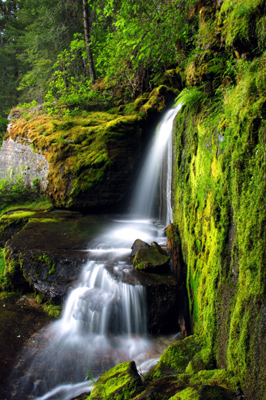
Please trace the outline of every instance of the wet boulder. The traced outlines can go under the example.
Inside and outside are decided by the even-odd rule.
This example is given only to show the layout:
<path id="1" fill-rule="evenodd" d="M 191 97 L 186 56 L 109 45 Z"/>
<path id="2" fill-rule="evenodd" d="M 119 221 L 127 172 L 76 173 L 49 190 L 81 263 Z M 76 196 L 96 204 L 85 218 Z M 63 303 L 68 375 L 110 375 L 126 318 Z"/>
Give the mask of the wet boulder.
<path id="1" fill-rule="evenodd" d="M 133 265 L 135 269 L 147 272 L 161 273 L 169 271 L 169 266 L 170 258 L 166 255 L 165 255 L 159 250 L 157 246 L 151 246 L 149 247 L 140 249 L 137 251 L 133 261 Z"/>
<path id="2" fill-rule="evenodd" d="M 157 248 L 158 251 L 163 255 L 168 256 L 167 251 L 162 248 L 157 242 L 153 241 L 152 243 L 151 241 L 151 246 Z"/>
<path id="3" fill-rule="evenodd" d="M 137 371 L 135 361 L 131 361 L 129 362 L 121 363 L 116 366 L 102 375 L 95 385 L 91 393 L 90 398 L 92 400 L 106 400 L 115 399 L 117 400 L 132 399 L 144 390 L 144 387 L 141 379 Z"/>
<path id="4" fill-rule="evenodd" d="M 131 248 L 132 252 L 131 250 L 131 256 L 134 257 L 135 257 L 136 254 L 138 250 L 143 249 L 149 248 L 150 246 L 149 244 L 140 239 L 136 239 L 133 244 Z"/>
<path id="5" fill-rule="evenodd" d="M 159 362 L 150 370 L 145 379 L 146 381 L 150 381 L 156 379 L 161 378 L 168 375 L 176 375 L 185 372 L 188 364 L 192 360 L 196 353 L 200 351 L 200 347 L 195 341 L 194 336 L 190 336 L 186 338 L 170 345 L 165 351 L 160 358 Z"/>

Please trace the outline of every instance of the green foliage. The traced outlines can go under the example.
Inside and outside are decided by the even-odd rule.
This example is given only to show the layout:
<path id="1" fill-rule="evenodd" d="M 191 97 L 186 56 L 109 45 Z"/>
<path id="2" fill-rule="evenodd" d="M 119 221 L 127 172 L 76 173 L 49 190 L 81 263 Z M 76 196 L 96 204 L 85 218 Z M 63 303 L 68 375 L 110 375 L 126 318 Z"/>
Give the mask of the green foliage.
<path id="1" fill-rule="evenodd" d="M 23 110 L 22 113 L 25 113 L 36 107 L 37 107 L 37 102 L 34 100 L 30 102 L 26 102 L 20 103 L 17 105 L 17 108 L 21 108 Z"/>
<path id="2" fill-rule="evenodd" d="M 2 139 L 6 132 L 8 121 L 5 117 L 4 119 L 0 114 L 0 149 L 2 144 Z"/>
<path id="3" fill-rule="evenodd" d="M 12 204 L 20 204 L 26 201 L 33 201 L 39 194 L 38 185 L 33 185 L 32 187 L 26 184 L 23 178 L 23 169 L 20 169 L 19 172 L 14 173 L 12 169 L 6 173 L 6 179 L 0 179 L 0 209 L 4 209 L 8 206 Z"/>
<path id="4" fill-rule="evenodd" d="M 86 62 L 86 47 L 85 42 L 81 35 L 76 34 L 74 40 L 71 41 L 69 50 L 65 49 L 57 56 L 57 60 L 53 67 L 54 71 L 53 77 L 49 84 L 49 88 L 45 97 L 46 102 L 45 106 L 50 112 L 58 111 L 58 106 L 54 104 L 57 99 L 60 104 L 66 104 L 67 106 L 76 107 L 84 106 L 91 98 L 91 79 L 83 75 L 81 70 L 77 67 L 80 61 Z"/>
<path id="5" fill-rule="evenodd" d="M 54 100 L 67 105 L 73 109 L 85 107 L 90 103 L 103 105 L 117 97 L 130 102 L 139 93 L 150 89 L 157 74 L 166 69 L 169 64 L 177 63 L 179 58 L 185 59 L 185 53 L 195 46 L 195 34 L 197 30 L 198 20 L 196 13 L 196 0 L 191 0 L 185 3 L 181 0 L 157 4 L 141 1 L 136 4 L 131 0 L 125 0 L 114 3 L 110 0 L 104 3 L 100 0 L 89 2 L 91 46 L 99 80 L 92 91 L 91 85 L 83 30 L 82 4 L 73 0 L 62 1 L 47 0 L 40 2 L 33 0 L 21 2 L 17 8 L 13 1 L 8 0 L 3 20 L 3 46 L 0 45 L 0 54 L 3 53 L 3 68 L 0 68 L 0 84 L 6 85 L 7 80 L 10 93 L 2 104 L 7 104 L 3 110 L 13 105 L 18 96 L 17 89 L 21 100 L 30 101 L 34 99 L 39 103 L 45 101 L 50 112 L 55 108 Z M 12 83 L 7 77 L 7 69 L 13 69 Z"/>
<path id="6" fill-rule="evenodd" d="M 0 134 L 2 138 L 2 135 L 6 132 L 8 121 L 7 119 L 2 117 L 1 115 L 0 118 Z"/>
<path id="7" fill-rule="evenodd" d="M 253 28 L 256 24 L 256 20 L 261 16 L 261 8 L 263 5 L 263 0 L 225 0 L 222 4 L 220 12 L 219 20 L 220 24 L 224 24 L 224 32 L 226 43 L 229 46 L 235 45 L 239 42 L 246 43 L 250 39 L 251 48 L 253 51 L 252 38 L 254 34 Z"/>
<path id="8" fill-rule="evenodd" d="M 189 89 L 185 87 L 176 100 L 176 105 L 181 103 L 183 105 L 188 108 L 191 112 L 195 112 L 199 111 L 201 107 L 205 104 L 208 98 L 208 94 L 204 93 L 202 89 L 203 88 L 193 87 Z"/>
<path id="9" fill-rule="evenodd" d="M 192 35 L 195 31 L 197 22 L 193 15 L 193 11 L 189 16 L 188 10 L 193 8 L 193 1 L 187 2 L 185 6 L 182 1 L 167 2 L 155 7 L 153 3 L 141 2 L 135 3 L 130 0 L 122 2 L 119 10 L 113 23 L 113 30 L 110 29 L 106 38 L 106 42 L 101 44 L 100 52 L 97 58 L 97 67 L 100 75 L 105 76 L 107 80 L 115 79 L 117 84 L 127 86 L 133 98 L 138 91 L 144 91 L 149 88 L 150 82 L 158 72 L 176 60 L 176 43 L 178 42 L 180 47 L 187 48 L 193 44 L 193 39 Z M 110 13 L 110 8 L 106 8 L 103 12 Z"/>

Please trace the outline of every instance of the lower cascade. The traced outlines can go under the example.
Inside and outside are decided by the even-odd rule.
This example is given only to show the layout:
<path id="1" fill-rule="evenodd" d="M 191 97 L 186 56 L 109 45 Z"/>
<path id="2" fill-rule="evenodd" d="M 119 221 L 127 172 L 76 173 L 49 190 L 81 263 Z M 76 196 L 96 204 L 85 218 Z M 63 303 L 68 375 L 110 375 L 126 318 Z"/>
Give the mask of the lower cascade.
<path id="1" fill-rule="evenodd" d="M 90 259 L 83 269 L 76 286 L 71 290 L 64 306 L 62 317 L 32 338 L 31 342 L 23 351 L 10 379 L 12 395 L 11 399 L 33 399 L 44 400 L 48 399 L 69 400 L 82 393 L 90 392 L 94 382 L 102 373 L 121 362 L 134 360 L 140 373 L 145 374 L 158 360 L 161 349 L 154 337 L 149 334 L 147 328 L 146 289 L 134 277 L 130 256 L 132 244 L 137 238 L 149 243 L 153 241 L 165 245 L 164 226 L 172 221 L 171 210 L 171 142 L 167 149 L 170 155 L 166 164 L 166 176 L 159 185 L 167 197 L 161 211 L 163 224 L 153 220 L 154 201 L 159 178 L 159 171 L 168 143 L 171 139 L 173 121 L 181 106 L 167 112 L 163 118 L 137 185 L 131 215 L 110 218 L 113 226 L 89 244 Z"/>

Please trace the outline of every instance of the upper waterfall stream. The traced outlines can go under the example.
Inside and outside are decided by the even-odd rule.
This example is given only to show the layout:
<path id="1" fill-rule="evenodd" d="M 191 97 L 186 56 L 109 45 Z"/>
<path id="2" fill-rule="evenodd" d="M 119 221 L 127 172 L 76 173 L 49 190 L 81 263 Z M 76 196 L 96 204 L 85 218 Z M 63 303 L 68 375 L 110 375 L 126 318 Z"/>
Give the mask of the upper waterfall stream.
<path id="1" fill-rule="evenodd" d="M 150 219 L 157 216 L 153 213 L 156 193 L 159 183 L 159 171 L 169 141 L 169 150 L 171 154 L 172 141 L 170 141 L 174 119 L 181 106 L 165 112 L 136 186 L 136 193 L 133 199 L 131 216 L 108 217 L 110 222 L 109 228 L 88 245 L 89 260 L 83 269 L 76 285 L 71 291 L 65 303 L 62 316 L 58 321 L 54 322 L 32 339 L 31 345 L 25 348 L 20 360 L 11 377 L 12 389 L 12 399 L 68 400 L 91 389 L 90 383 L 84 379 L 88 374 L 95 380 L 102 373 L 118 363 L 134 359 L 138 368 L 143 375 L 157 361 L 161 351 L 167 345 L 159 346 L 157 341 L 147 333 L 146 293 L 145 287 L 132 277 L 133 268 L 130 262 L 131 247 L 135 239 L 141 239 L 149 243 L 155 241 L 165 245 L 164 226 L 171 222 L 171 155 L 167 163 L 166 172 L 167 179 L 163 179 L 164 192 L 169 196 L 165 201 L 166 207 L 162 223 Z M 19 370 L 23 370 L 22 376 L 18 378 Z M 17 378 L 18 383 L 13 385 Z"/>

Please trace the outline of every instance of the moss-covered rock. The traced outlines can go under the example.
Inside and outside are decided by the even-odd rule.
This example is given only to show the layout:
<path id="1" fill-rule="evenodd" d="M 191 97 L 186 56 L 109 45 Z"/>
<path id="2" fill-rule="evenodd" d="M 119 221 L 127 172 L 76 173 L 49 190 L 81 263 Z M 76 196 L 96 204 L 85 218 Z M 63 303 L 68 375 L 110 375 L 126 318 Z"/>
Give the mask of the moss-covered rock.
<path id="1" fill-rule="evenodd" d="M 173 90 L 165 86 L 160 86 L 150 94 L 145 94 L 136 102 L 103 112 L 98 111 L 86 112 L 79 116 L 63 115 L 49 116 L 41 110 L 13 110 L 10 115 L 12 121 L 9 126 L 9 130 L 4 139 L 4 145 L 0 153 L 1 163 L 0 172 L 2 179 L 9 168 L 13 168 L 17 172 L 23 168 L 23 179 L 32 184 L 35 175 L 41 178 L 42 189 L 57 208 L 94 209 L 112 207 L 123 204 L 126 195 L 132 188 L 135 171 L 138 166 L 147 129 L 148 120 L 158 118 L 159 114 L 174 97 Z M 4 146 L 10 142 L 14 143 L 8 154 L 4 150 Z M 143 107 L 149 108 L 149 113 L 143 111 Z M 21 154 L 25 157 L 16 157 L 17 153 Z M 16 148 L 20 146 L 22 150 Z"/>
<path id="2" fill-rule="evenodd" d="M 145 248 L 149 248 L 150 247 L 149 244 L 140 239 L 136 239 L 133 244 L 131 248 L 131 257 L 135 257 L 136 254 L 138 250 Z"/>
<path id="3" fill-rule="evenodd" d="M 189 362 L 193 357 L 200 349 L 200 347 L 195 341 L 194 337 L 190 336 L 169 346 L 165 351 L 160 358 L 159 362 L 155 365 L 147 375 L 145 379 L 147 381 L 153 380 L 156 378 L 160 378 L 166 375 L 172 375 L 184 373 Z"/>
<path id="4" fill-rule="evenodd" d="M 183 389 L 187 385 L 188 381 L 187 379 L 179 379 L 175 376 L 167 376 L 160 378 L 148 383 L 144 391 L 139 395 L 132 400 L 136 400 L 163 400 L 171 398 L 175 393 Z"/>
<path id="5" fill-rule="evenodd" d="M 29 286 L 42 296 L 42 300 L 51 299 L 57 302 L 61 302 L 68 292 L 69 288 L 77 279 L 83 264 L 86 262 L 88 255 L 82 251 L 86 248 L 88 241 L 97 235 L 102 228 L 103 221 L 100 217 L 94 216 L 83 217 L 80 213 L 67 211 L 35 212 L 16 211 L 12 214 L 2 216 L 4 223 L 8 225 L 8 219 L 18 221 L 23 220 L 24 224 L 18 224 L 15 234 L 5 243 L 5 259 L 6 265 L 4 275 L 4 282 L 6 289 L 18 290 L 29 290 Z"/>
<path id="6" fill-rule="evenodd" d="M 235 398 L 234 393 L 222 387 L 218 386 L 213 386 L 205 385 L 200 388 L 200 389 L 196 387 L 188 387 L 180 391 L 168 400 L 234 400 Z"/>
<path id="7" fill-rule="evenodd" d="M 170 258 L 160 252 L 156 246 L 152 246 L 140 249 L 137 251 L 133 261 L 133 265 L 135 269 L 148 272 L 167 272 L 169 267 Z"/>
<path id="8" fill-rule="evenodd" d="M 91 400 L 112 400 L 110 399 L 119 400 L 131 399 L 133 398 L 144 389 L 140 376 L 138 374 L 135 363 L 131 361 L 120 364 L 103 374 L 97 382 L 94 387 L 89 398 Z"/>

